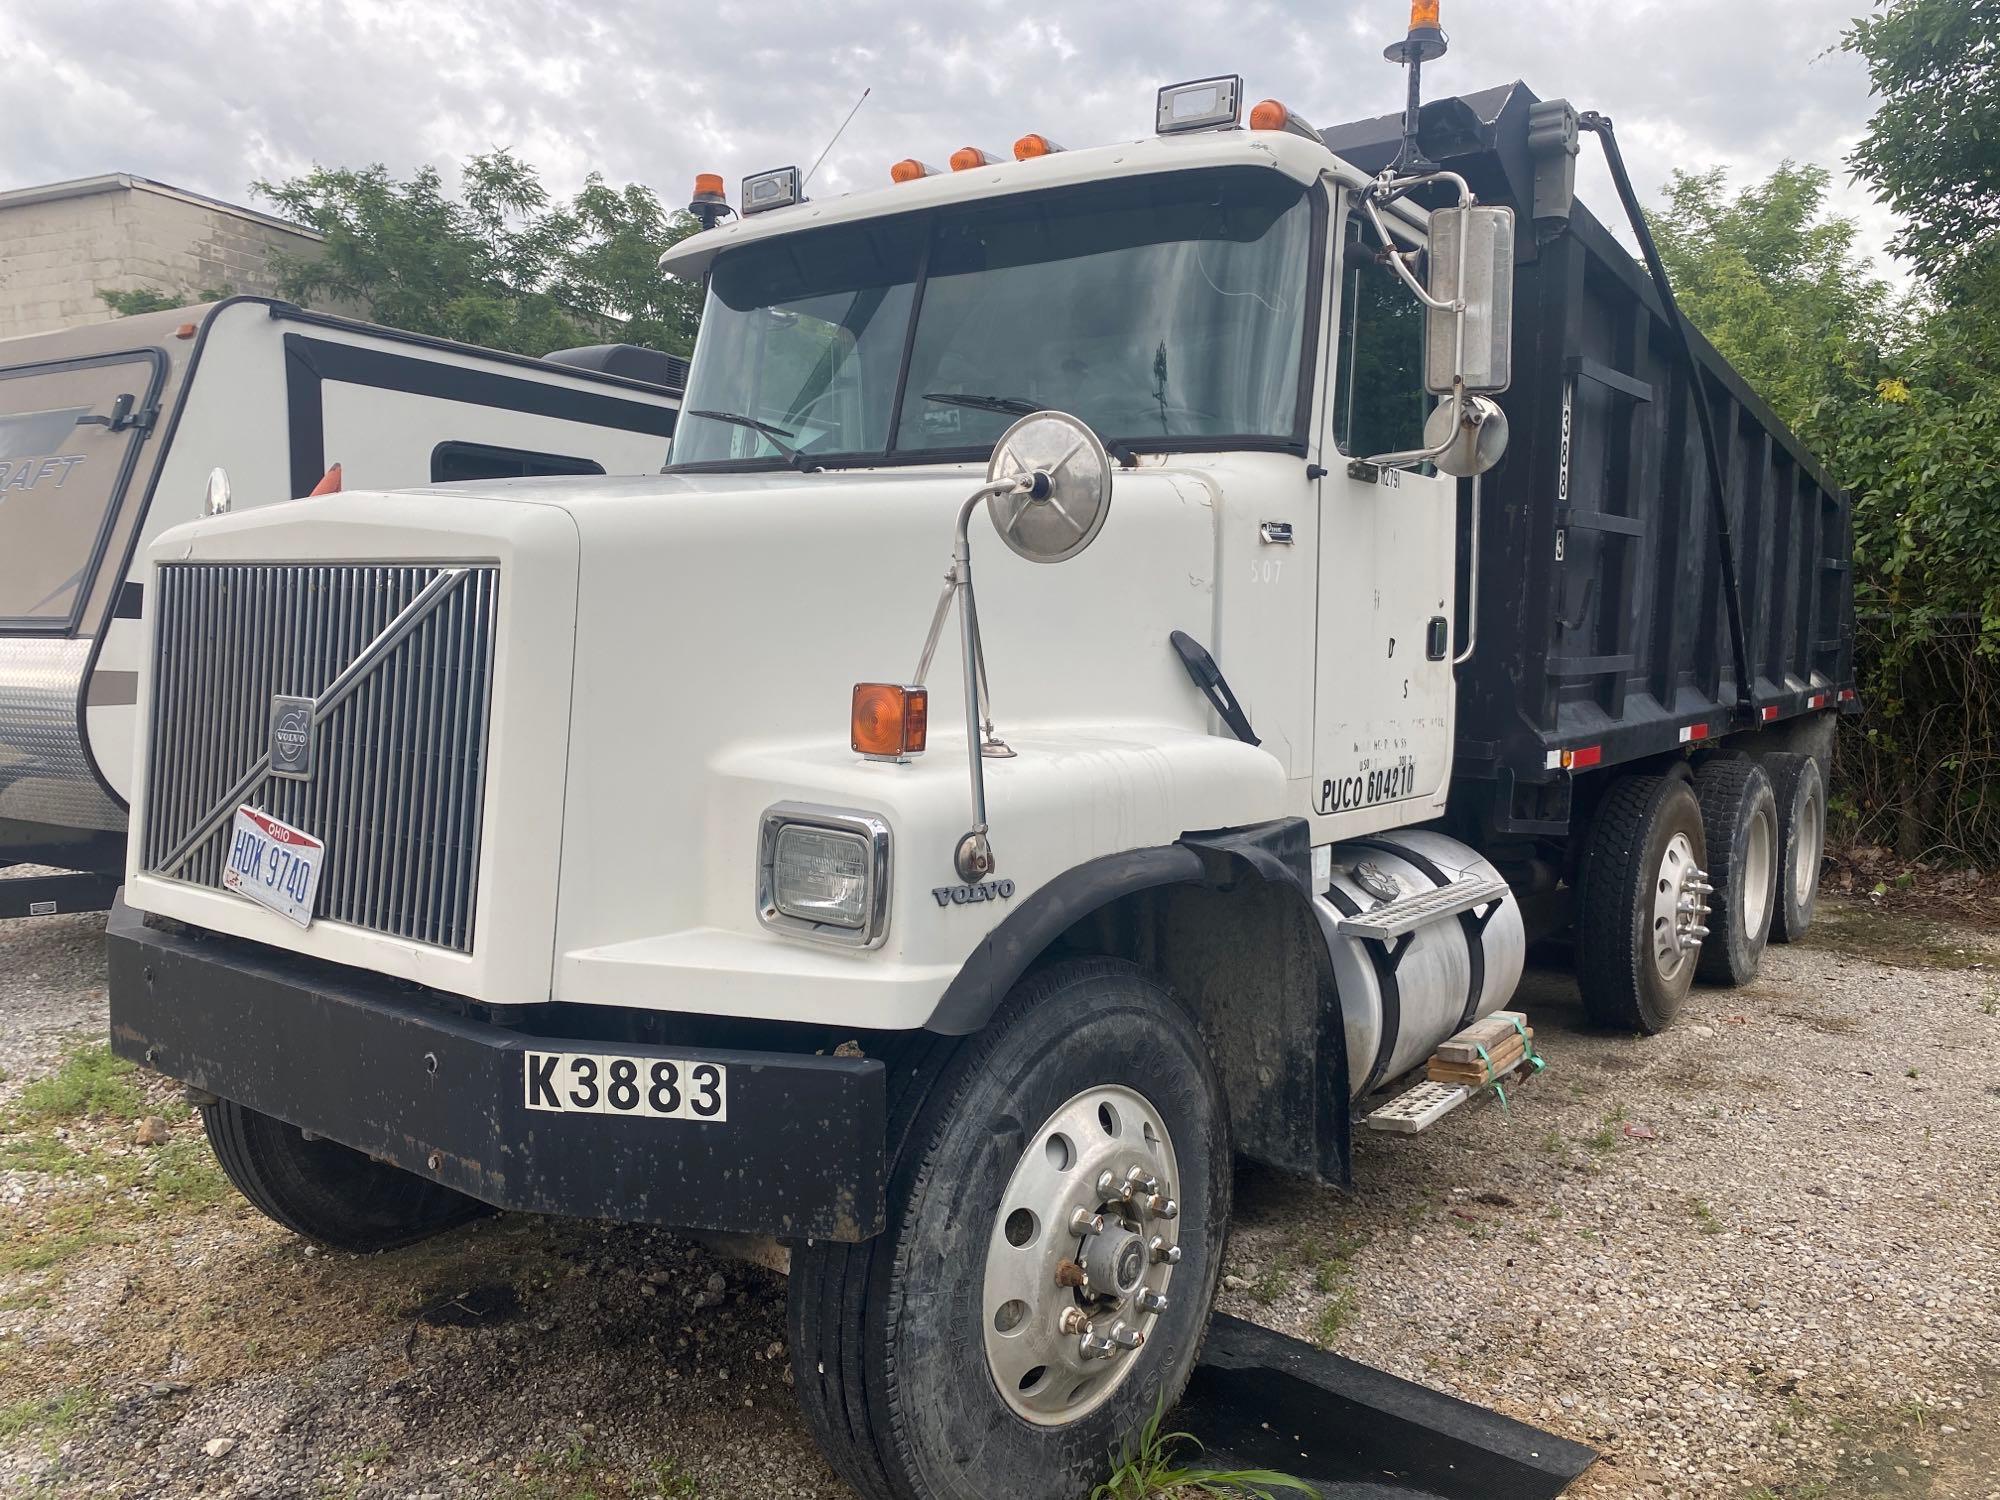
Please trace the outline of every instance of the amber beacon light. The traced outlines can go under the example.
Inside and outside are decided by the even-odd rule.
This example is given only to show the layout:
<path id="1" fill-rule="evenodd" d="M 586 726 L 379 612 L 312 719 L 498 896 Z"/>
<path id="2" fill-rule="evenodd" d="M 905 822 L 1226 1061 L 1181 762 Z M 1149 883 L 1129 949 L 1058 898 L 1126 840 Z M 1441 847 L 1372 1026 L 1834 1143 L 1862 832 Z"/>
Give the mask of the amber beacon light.
<path id="1" fill-rule="evenodd" d="M 927 738 L 928 695 L 927 688 L 879 683 L 861 683 L 853 687 L 851 718 L 851 747 L 857 753 L 874 758 L 901 759 L 923 752 Z"/>

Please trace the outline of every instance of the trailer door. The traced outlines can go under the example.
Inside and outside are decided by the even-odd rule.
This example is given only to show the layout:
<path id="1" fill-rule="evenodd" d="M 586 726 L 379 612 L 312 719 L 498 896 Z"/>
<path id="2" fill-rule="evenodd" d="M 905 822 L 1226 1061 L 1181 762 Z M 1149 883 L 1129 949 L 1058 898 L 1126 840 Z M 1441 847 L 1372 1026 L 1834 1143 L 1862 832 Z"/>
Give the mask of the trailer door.
<path id="1" fill-rule="evenodd" d="M 157 351 L 147 350 L 0 370 L 0 631 L 68 634 L 75 629 L 103 550 L 104 542 L 154 408 L 166 361 Z"/>

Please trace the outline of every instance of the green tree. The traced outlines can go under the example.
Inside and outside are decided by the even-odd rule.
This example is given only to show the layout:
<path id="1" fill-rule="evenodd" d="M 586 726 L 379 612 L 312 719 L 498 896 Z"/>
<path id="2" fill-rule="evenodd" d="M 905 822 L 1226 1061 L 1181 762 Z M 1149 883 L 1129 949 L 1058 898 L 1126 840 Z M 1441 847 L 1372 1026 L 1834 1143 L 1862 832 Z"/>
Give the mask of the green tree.
<path id="1" fill-rule="evenodd" d="M 136 288 L 123 290 L 99 289 L 96 294 L 117 316 L 124 317 L 215 302 L 232 295 L 232 290 L 226 286 L 193 290 L 184 288 L 178 292 L 168 293 L 149 288 Z"/>
<path id="2" fill-rule="evenodd" d="M 336 302 L 363 307 L 370 316 L 393 327 L 535 356 L 560 347 L 616 340 L 684 354 L 691 350 L 700 288 L 666 277 L 655 264 L 661 251 L 697 228 L 686 213 L 670 212 L 642 185 L 613 189 L 594 173 L 568 202 L 554 202 L 532 167 L 503 150 L 467 160 L 458 197 L 448 193 L 436 168 L 427 165 L 400 182 L 380 164 L 358 170 L 319 167 L 279 185 L 258 181 L 255 190 L 325 237 L 323 251 L 312 257 L 276 256 L 281 293 L 303 302 Z"/>
<path id="3" fill-rule="evenodd" d="M 1873 14 L 1856 19 L 1842 39 L 1842 48 L 1865 58 L 1879 105 L 1852 160 L 1857 174 L 1910 224 L 1908 235 L 1896 249 L 1934 283 L 1980 260 L 1990 273 L 2000 239 L 2000 0 L 1878 0 Z"/>
<path id="4" fill-rule="evenodd" d="M 1823 402 L 1851 400 L 1872 392 L 1877 374 L 1877 348 L 1894 318 L 1889 291 L 1856 254 L 1857 227 L 1852 220 L 1823 212 L 1830 174 L 1822 167 L 1785 162 L 1768 178 L 1730 195 L 1725 170 L 1673 173 L 1665 205 L 1649 218 L 1665 264 L 1685 313 L 1788 423 L 1803 432 L 1812 426 Z"/>

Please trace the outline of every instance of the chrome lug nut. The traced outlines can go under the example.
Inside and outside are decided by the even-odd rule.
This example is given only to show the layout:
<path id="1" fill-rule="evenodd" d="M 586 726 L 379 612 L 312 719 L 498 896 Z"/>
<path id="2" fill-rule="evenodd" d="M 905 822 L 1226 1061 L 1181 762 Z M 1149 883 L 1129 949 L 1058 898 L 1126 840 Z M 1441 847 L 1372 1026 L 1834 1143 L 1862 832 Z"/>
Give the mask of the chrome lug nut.
<path id="1" fill-rule="evenodd" d="M 1172 1198 L 1153 1193 L 1146 1201 L 1144 1207 L 1148 1214 L 1159 1219 L 1172 1220 L 1178 1216 L 1180 1206 Z"/>
<path id="2" fill-rule="evenodd" d="M 1128 1328 L 1123 1323 L 1115 1325 L 1110 1336 L 1113 1343 L 1122 1350 L 1130 1351 L 1140 1348 L 1145 1342 L 1145 1335 L 1137 1329 Z"/>
<path id="3" fill-rule="evenodd" d="M 1150 1242 L 1149 1247 L 1151 1259 L 1155 1264 L 1177 1265 L 1183 1256 L 1180 1246 L 1167 1244 L 1163 1237 L 1155 1236 Z"/>
<path id="4" fill-rule="evenodd" d="M 1115 1173 L 1108 1168 L 1100 1173 L 1096 1181 L 1096 1187 L 1101 1196 L 1110 1196 L 1117 1184 L 1117 1179 Z"/>
<path id="5" fill-rule="evenodd" d="M 1087 1330 L 1081 1337 L 1079 1343 L 1079 1351 L 1082 1358 L 1086 1360 L 1109 1357 L 1117 1351 L 1118 1346 L 1109 1338 L 1101 1337 Z"/>
<path id="6" fill-rule="evenodd" d="M 1105 1225 L 1103 1216 L 1084 1207 L 1078 1207 L 1073 1212 L 1070 1222 L 1070 1228 L 1073 1233 L 1095 1236 L 1103 1232 Z"/>
<path id="7" fill-rule="evenodd" d="M 1163 1294 L 1154 1291 L 1150 1288 L 1142 1287 L 1138 1293 L 1136 1299 L 1139 1306 L 1144 1311 L 1155 1314 L 1162 1314 L 1168 1309 L 1169 1299 Z"/>

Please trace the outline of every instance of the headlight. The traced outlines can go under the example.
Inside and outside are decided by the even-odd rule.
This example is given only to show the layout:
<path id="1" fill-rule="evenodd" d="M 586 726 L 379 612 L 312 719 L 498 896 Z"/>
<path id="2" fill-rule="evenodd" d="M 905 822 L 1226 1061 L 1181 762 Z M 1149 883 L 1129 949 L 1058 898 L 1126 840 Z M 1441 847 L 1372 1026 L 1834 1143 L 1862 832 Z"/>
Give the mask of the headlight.
<path id="1" fill-rule="evenodd" d="M 890 834 L 886 822 L 874 814 L 801 804 L 780 804 L 765 811 L 761 825 L 757 895 L 760 921 L 768 927 L 804 937 L 856 947 L 877 947 L 886 937 L 890 863 Z"/>

